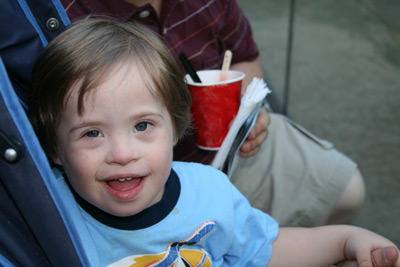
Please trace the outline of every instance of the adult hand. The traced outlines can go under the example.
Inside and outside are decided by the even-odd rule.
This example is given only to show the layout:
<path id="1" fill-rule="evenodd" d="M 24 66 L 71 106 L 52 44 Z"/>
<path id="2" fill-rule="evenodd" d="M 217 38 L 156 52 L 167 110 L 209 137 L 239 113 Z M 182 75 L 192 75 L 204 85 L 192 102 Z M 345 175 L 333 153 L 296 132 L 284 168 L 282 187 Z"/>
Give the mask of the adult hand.
<path id="1" fill-rule="evenodd" d="M 271 121 L 270 116 L 266 110 L 260 108 L 260 111 L 254 126 L 250 132 L 247 138 L 241 147 L 239 153 L 240 157 L 246 158 L 250 157 L 254 155 L 259 151 L 262 144 L 266 139 L 268 135 L 268 130 L 267 128 Z"/>

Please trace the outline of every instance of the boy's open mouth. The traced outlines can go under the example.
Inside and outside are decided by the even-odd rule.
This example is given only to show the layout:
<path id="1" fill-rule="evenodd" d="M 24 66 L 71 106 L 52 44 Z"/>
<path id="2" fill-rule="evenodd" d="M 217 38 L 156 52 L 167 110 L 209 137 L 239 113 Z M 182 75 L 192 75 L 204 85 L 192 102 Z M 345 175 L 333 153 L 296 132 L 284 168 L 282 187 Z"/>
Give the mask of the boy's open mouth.
<path id="1" fill-rule="evenodd" d="M 111 179 L 106 181 L 103 183 L 106 190 L 113 196 L 121 201 L 128 201 L 133 199 L 140 193 L 142 189 L 144 184 L 145 176 L 143 177 L 134 177 L 136 178 L 131 177 Z"/>
<path id="2" fill-rule="evenodd" d="M 111 180 L 107 181 L 108 186 L 109 186 L 115 190 L 122 191 L 127 191 L 134 188 L 141 182 L 141 178 L 133 178 L 129 177 L 131 178 L 127 178 Z"/>

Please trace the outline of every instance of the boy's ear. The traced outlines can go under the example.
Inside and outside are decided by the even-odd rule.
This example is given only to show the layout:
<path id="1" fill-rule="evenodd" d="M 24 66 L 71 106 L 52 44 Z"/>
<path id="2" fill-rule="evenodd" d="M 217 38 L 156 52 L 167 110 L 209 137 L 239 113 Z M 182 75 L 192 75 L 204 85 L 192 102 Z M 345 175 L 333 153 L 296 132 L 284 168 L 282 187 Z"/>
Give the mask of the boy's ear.
<path id="1" fill-rule="evenodd" d="M 56 158 L 52 157 L 53 162 L 57 165 L 63 166 L 62 165 L 61 161 L 59 157 Z"/>
<path id="2" fill-rule="evenodd" d="M 57 150 L 50 156 L 50 157 L 53 162 L 58 165 L 62 166 L 62 163 Z"/>
<path id="3" fill-rule="evenodd" d="M 51 157 L 52 161 L 56 164 L 62 166 L 62 164 L 60 159 L 57 155 L 57 157 Z"/>
<path id="4" fill-rule="evenodd" d="M 175 134 L 174 135 L 173 146 L 175 146 L 178 142 L 179 141 L 179 137 Z"/>

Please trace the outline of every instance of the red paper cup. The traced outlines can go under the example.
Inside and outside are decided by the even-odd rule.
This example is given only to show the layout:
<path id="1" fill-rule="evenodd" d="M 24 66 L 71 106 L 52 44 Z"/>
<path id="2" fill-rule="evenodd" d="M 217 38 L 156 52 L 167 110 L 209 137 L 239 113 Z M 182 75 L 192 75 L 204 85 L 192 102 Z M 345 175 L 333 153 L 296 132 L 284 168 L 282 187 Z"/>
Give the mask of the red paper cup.
<path id="1" fill-rule="evenodd" d="M 196 143 L 199 148 L 207 150 L 218 150 L 222 143 L 229 129 L 230 124 L 237 114 L 240 104 L 240 100 L 242 81 L 245 76 L 244 73 L 236 71 L 228 71 L 226 81 L 220 82 L 221 70 L 205 70 L 196 72 L 203 83 L 195 83 L 188 74 L 185 78 L 192 96 L 192 105 L 191 110 L 196 136 Z"/>

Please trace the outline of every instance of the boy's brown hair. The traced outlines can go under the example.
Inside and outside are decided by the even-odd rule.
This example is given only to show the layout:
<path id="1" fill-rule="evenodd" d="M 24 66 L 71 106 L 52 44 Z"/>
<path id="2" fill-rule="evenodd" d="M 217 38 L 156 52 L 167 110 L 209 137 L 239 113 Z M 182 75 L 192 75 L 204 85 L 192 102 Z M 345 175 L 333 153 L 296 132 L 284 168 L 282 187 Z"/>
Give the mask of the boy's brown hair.
<path id="1" fill-rule="evenodd" d="M 150 30 L 138 24 L 99 19 L 88 19 L 73 24 L 71 28 L 61 34 L 50 43 L 40 55 L 32 71 L 31 88 L 31 96 L 29 104 L 29 117 L 33 127 L 46 153 L 51 157 L 56 156 L 56 132 L 59 122 L 60 116 L 64 110 L 71 88 L 75 85 L 80 85 L 77 110 L 80 114 L 84 111 L 83 100 L 86 93 L 100 85 L 107 76 L 108 72 L 114 68 L 120 63 L 128 63 L 133 61 L 139 65 L 142 77 L 147 78 L 146 82 L 149 89 L 154 96 L 164 103 L 172 119 L 176 137 L 182 136 L 189 122 L 187 116 L 191 103 L 191 98 L 179 67 L 168 49 L 157 35 Z"/>

